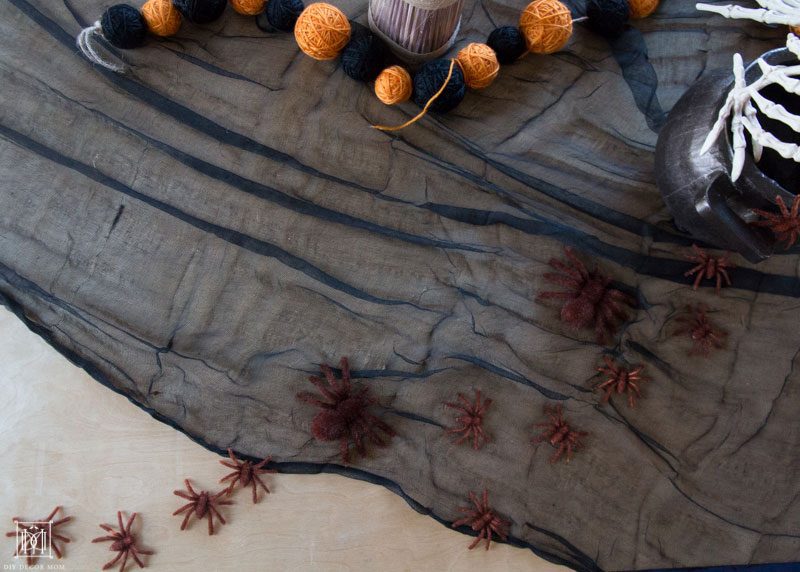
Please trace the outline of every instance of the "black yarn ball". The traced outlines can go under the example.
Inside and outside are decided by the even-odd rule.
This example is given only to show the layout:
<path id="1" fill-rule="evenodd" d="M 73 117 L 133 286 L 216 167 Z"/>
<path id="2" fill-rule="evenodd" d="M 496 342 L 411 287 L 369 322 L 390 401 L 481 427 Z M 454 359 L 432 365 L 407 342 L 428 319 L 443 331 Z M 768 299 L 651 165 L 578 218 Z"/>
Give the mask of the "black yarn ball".
<path id="1" fill-rule="evenodd" d="M 102 33 L 105 39 L 114 46 L 121 49 L 129 49 L 141 46 L 144 42 L 147 30 L 146 23 L 139 10 L 129 5 L 123 4 L 117 4 L 107 9 L 103 14 L 101 20 Z"/>
<path id="2" fill-rule="evenodd" d="M 224 11 L 227 4 L 227 0 L 172 0 L 174 7 L 189 21 L 198 24 L 206 24 L 212 22 L 220 17 Z"/>
<path id="3" fill-rule="evenodd" d="M 296 22 L 305 7 L 302 0 L 270 0 L 267 4 L 266 14 L 267 20 L 272 27 L 279 30 L 287 32 L 293 31 Z"/>
<path id="4" fill-rule="evenodd" d="M 627 0 L 588 0 L 586 7 L 586 15 L 588 18 L 587 26 L 593 31 L 608 38 L 615 38 L 622 34 L 630 17 L 630 8 Z"/>
<path id="5" fill-rule="evenodd" d="M 425 63 L 415 76 L 413 82 L 413 101 L 423 108 L 427 103 L 441 88 L 447 77 L 451 64 L 450 59 L 437 59 Z M 466 88 L 464 77 L 459 65 L 454 65 L 451 77 L 446 87 L 439 97 L 432 103 L 430 110 L 443 113 L 452 110 L 464 99 Z"/>
<path id="6" fill-rule="evenodd" d="M 343 71 L 350 77 L 358 81 L 373 81 L 384 68 L 388 55 L 388 48 L 382 41 L 367 28 L 357 23 L 351 23 L 351 38 L 341 54 Z"/>
<path id="7" fill-rule="evenodd" d="M 494 29 L 490 34 L 486 44 L 495 51 L 499 63 L 504 65 L 512 63 L 518 59 L 527 51 L 527 47 L 525 38 L 521 31 L 516 26 L 504 26 Z"/>

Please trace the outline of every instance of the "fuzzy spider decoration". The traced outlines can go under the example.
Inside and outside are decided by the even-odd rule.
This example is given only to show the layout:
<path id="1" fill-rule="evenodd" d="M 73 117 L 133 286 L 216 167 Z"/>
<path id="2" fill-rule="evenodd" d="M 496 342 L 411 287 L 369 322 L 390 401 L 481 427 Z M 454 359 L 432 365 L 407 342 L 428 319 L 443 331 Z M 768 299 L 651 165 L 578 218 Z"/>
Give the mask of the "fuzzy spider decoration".
<path id="1" fill-rule="evenodd" d="M 755 226 L 767 227 L 772 231 L 775 237 L 778 242 L 784 242 L 787 249 L 794 245 L 800 237 L 800 194 L 793 199 L 791 210 L 788 209 L 781 196 L 777 196 L 775 200 L 780 210 L 780 214 L 776 214 L 771 212 L 758 209 L 753 210 L 758 215 L 765 219 L 751 223 Z"/>
<path id="2" fill-rule="evenodd" d="M 695 307 L 687 306 L 685 314 L 675 319 L 681 325 L 672 335 L 688 335 L 692 341 L 692 346 L 686 354 L 690 356 L 701 354 L 707 358 L 713 350 L 723 348 L 728 333 L 720 329 L 707 317 L 707 308 L 701 304 Z"/>
<path id="3" fill-rule="evenodd" d="M 494 534 L 505 541 L 508 535 L 509 522 L 499 517 L 490 506 L 488 500 L 488 490 L 484 489 L 481 499 L 470 490 L 468 497 L 473 506 L 459 507 L 458 510 L 466 516 L 452 523 L 452 527 L 456 528 L 463 525 L 469 525 L 473 531 L 479 534 L 469 546 L 470 550 L 477 546 L 481 540 L 485 540 L 486 551 L 490 546 Z"/>
<path id="4" fill-rule="evenodd" d="M 544 441 L 548 441 L 556 450 L 550 459 L 550 463 L 556 463 L 565 453 L 567 464 L 571 460 L 573 453 L 584 446 L 580 438 L 587 436 L 587 432 L 572 429 L 563 416 L 563 409 L 561 405 L 554 406 L 544 405 L 544 412 L 550 419 L 546 422 L 537 424 L 534 426 L 545 429 L 540 435 L 532 439 L 532 443 L 537 444 Z"/>
<path id="5" fill-rule="evenodd" d="M 211 493 L 207 491 L 196 492 L 191 485 L 189 478 L 184 480 L 187 491 L 177 490 L 173 491 L 173 494 L 182 498 L 189 500 L 190 502 L 181 507 L 174 512 L 172 516 L 187 512 L 181 524 L 180 530 L 185 530 L 192 515 L 194 514 L 198 520 L 206 517 L 208 522 L 208 534 L 212 536 L 214 532 L 213 521 L 214 515 L 223 525 L 227 523 L 217 507 L 220 505 L 232 505 L 233 501 L 219 499 L 228 493 L 228 488 L 216 493 Z"/>
<path id="6" fill-rule="evenodd" d="M 723 278 L 727 285 L 731 285 L 730 277 L 727 270 L 735 268 L 735 265 L 730 262 L 730 253 L 726 253 L 720 257 L 714 257 L 710 255 L 704 250 L 693 244 L 692 246 L 693 254 L 687 255 L 686 259 L 697 264 L 683 274 L 687 277 L 695 275 L 695 280 L 693 284 L 693 289 L 697 290 L 702 279 L 716 279 L 715 293 L 719 294 L 722 286 Z"/>
<path id="7" fill-rule="evenodd" d="M 468 439 L 472 440 L 473 449 L 478 450 L 487 442 L 491 440 L 483 430 L 483 419 L 486 412 L 493 400 L 487 398 L 482 401 L 482 395 L 480 390 L 475 390 L 475 399 L 474 403 L 470 402 L 462 393 L 458 393 L 458 399 L 460 403 L 446 402 L 445 407 L 457 410 L 456 421 L 458 425 L 446 430 L 446 434 L 457 434 L 461 436 L 455 440 L 455 444 L 460 444 Z"/>
<path id="8" fill-rule="evenodd" d="M 252 491 L 252 500 L 254 504 L 258 502 L 258 497 L 257 484 L 268 494 L 271 492 L 261 479 L 259 475 L 264 474 L 273 474 L 278 471 L 265 469 L 262 467 L 272 461 L 272 456 L 266 458 L 255 464 L 247 460 L 243 461 L 238 460 L 231 449 L 229 447 L 227 451 L 231 461 L 223 460 L 219 461 L 222 465 L 235 470 L 220 480 L 220 484 L 230 480 L 228 488 L 226 489 L 228 496 L 232 493 L 237 483 L 243 488 L 251 485 Z"/>
<path id="9" fill-rule="evenodd" d="M 627 312 L 623 309 L 624 305 L 635 307 L 637 302 L 626 293 L 610 287 L 612 280 L 603 274 L 596 268 L 590 272 L 585 265 L 575 254 L 571 248 L 565 247 L 564 252 L 567 258 L 567 263 L 551 257 L 549 264 L 558 273 L 545 273 L 544 278 L 550 282 L 568 289 L 567 291 L 550 291 L 542 292 L 538 295 L 537 300 L 555 299 L 564 300 L 561 310 L 561 320 L 576 328 L 594 327 L 598 343 L 604 343 L 608 337 L 614 335 L 620 322 L 624 322 L 628 317 Z"/>
<path id="10" fill-rule="evenodd" d="M 25 539 L 36 539 L 37 544 L 42 531 L 46 531 L 50 537 L 52 551 L 56 554 L 57 558 L 61 559 L 63 554 L 62 549 L 56 541 L 69 544 L 70 539 L 58 533 L 56 528 L 72 520 L 71 515 L 53 522 L 53 518 L 62 507 L 56 506 L 47 517 L 36 521 L 24 521 L 19 517 L 13 517 L 12 521 L 18 530 L 6 533 L 6 537 L 15 537 L 18 541 L 15 551 L 16 557 L 26 556 L 28 566 L 32 566 L 39 556 L 30 550 L 32 540 Z"/>
<path id="11" fill-rule="evenodd" d="M 137 515 L 135 512 L 131 515 L 126 524 L 123 524 L 122 514 L 119 510 L 117 514 L 118 520 L 119 530 L 115 530 L 112 526 L 104 524 L 98 525 L 104 530 L 110 533 L 110 535 L 96 538 L 91 541 L 94 543 L 109 541 L 113 543 L 109 546 L 109 550 L 118 552 L 117 556 L 105 564 L 102 569 L 107 570 L 115 566 L 118 561 L 122 560 L 119 568 L 119 572 L 124 572 L 129 555 L 141 569 L 146 566 L 139 557 L 141 555 L 152 555 L 154 552 L 141 549 L 136 546 L 136 538 L 131 530 L 134 521 Z"/>
<path id="12" fill-rule="evenodd" d="M 341 379 L 337 379 L 329 365 L 320 365 L 326 381 L 316 376 L 309 377 L 309 381 L 320 391 L 321 395 L 309 392 L 301 392 L 296 395 L 298 399 L 321 409 L 312 420 L 311 431 L 315 438 L 321 441 L 339 441 L 342 461 L 348 464 L 350 459 L 350 447 L 352 443 L 360 456 L 366 456 L 366 440 L 378 446 L 386 446 L 396 433 L 390 426 L 369 412 L 369 407 L 378 402 L 366 386 L 354 390 L 351 385 L 351 375 L 348 360 L 343 357 L 340 362 Z"/>
<path id="13" fill-rule="evenodd" d="M 611 357 L 607 355 L 603 357 L 605 363 L 605 367 L 598 367 L 597 371 L 607 376 L 607 379 L 597 385 L 595 389 L 604 392 L 602 399 L 602 403 L 607 403 L 614 392 L 618 395 L 627 393 L 628 399 L 628 403 L 631 408 L 635 407 L 637 397 L 641 398 L 639 384 L 646 380 L 640 376 L 645 367 L 642 365 L 629 369 L 616 363 Z"/>
<path id="14" fill-rule="evenodd" d="M 768 64 L 762 57 L 757 62 L 762 75 L 750 85 L 746 84 L 744 64 L 741 55 L 737 53 L 733 59 L 734 85 L 719 112 L 718 117 L 700 150 L 701 155 L 707 153 L 726 128 L 730 119 L 732 138 L 732 144 L 734 152 L 730 177 L 735 182 L 741 174 L 744 164 L 747 145 L 745 129 L 750 135 L 754 159 L 758 163 L 765 147 L 773 150 L 785 159 L 791 159 L 796 162 L 800 162 L 800 146 L 782 141 L 764 129 L 758 120 L 756 106 L 767 117 L 783 123 L 796 132 L 800 132 L 800 117 L 788 112 L 784 106 L 770 101 L 759 92 L 768 86 L 778 84 L 789 94 L 800 95 L 800 80 L 793 76 L 800 75 L 800 65 L 789 66 Z M 788 34 L 786 48 L 800 59 L 800 40 L 793 34 Z M 796 4 L 796 0 L 784 0 L 788 3 Z M 711 5 L 697 5 L 717 8 Z M 775 0 L 758 0 L 770 2 Z"/>
<path id="15" fill-rule="evenodd" d="M 737 5 L 727 5 L 723 6 L 703 3 L 696 4 L 696 9 L 716 13 L 726 18 L 737 19 L 748 19 L 767 24 L 779 24 L 791 26 L 800 26 L 800 3 L 796 0 L 755 0 L 761 8 L 747 8 Z"/>

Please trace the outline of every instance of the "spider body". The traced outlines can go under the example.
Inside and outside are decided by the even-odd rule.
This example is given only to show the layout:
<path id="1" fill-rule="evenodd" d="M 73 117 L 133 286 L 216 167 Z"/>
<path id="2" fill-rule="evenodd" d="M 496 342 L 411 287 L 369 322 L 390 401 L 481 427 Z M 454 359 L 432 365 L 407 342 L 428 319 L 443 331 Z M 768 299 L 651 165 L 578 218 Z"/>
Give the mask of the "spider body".
<path id="1" fill-rule="evenodd" d="M 729 261 L 730 253 L 726 253 L 720 257 L 711 256 L 707 252 L 696 245 L 692 245 L 693 253 L 687 256 L 687 260 L 695 263 L 695 265 L 683 274 L 686 276 L 696 276 L 693 285 L 693 289 L 697 290 L 702 280 L 716 280 L 715 291 L 719 295 L 724 280 L 727 285 L 731 286 L 731 280 L 727 270 L 735 268 L 735 265 Z"/>
<path id="2" fill-rule="evenodd" d="M 351 384 L 351 374 L 347 358 L 342 358 L 339 365 L 343 376 L 338 380 L 328 365 L 322 364 L 321 369 L 325 377 L 324 381 L 317 376 L 309 376 L 309 380 L 321 393 L 301 392 L 296 395 L 299 400 L 321 408 L 311 422 L 311 431 L 315 438 L 324 442 L 339 441 L 341 458 L 344 463 L 349 463 L 351 444 L 359 455 L 366 456 L 366 442 L 368 441 L 378 446 L 386 446 L 395 432 L 391 427 L 370 412 L 369 408 L 378 402 L 366 386 L 354 389 Z"/>
<path id="3" fill-rule="evenodd" d="M 110 533 L 110 535 L 96 538 L 92 540 L 93 543 L 111 541 L 110 550 L 119 554 L 103 566 L 103 570 L 107 570 L 115 566 L 115 564 L 121 560 L 119 571 L 124 572 L 129 555 L 141 569 L 146 567 L 140 558 L 141 555 L 152 555 L 153 551 L 148 551 L 137 547 L 136 542 L 136 538 L 131 530 L 137 513 L 133 513 L 128 520 L 127 524 L 123 524 L 122 514 L 119 510 L 117 514 L 119 530 L 115 530 L 112 526 L 104 524 L 98 525 L 104 530 Z"/>
<path id="4" fill-rule="evenodd" d="M 616 364 L 612 358 L 608 356 L 604 356 L 605 367 L 596 368 L 598 372 L 606 375 L 607 379 L 596 386 L 596 389 L 604 392 L 602 399 L 602 403 L 607 403 L 613 394 L 621 395 L 627 392 L 628 403 L 631 408 L 635 407 L 637 397 L 641 398 L 639 384 L 644 381 L 640 373 L 644 370 L 644 366 L 638 366 L 630 370 L 621 365 Z"/>
<path id="5" fill-rule="evenodd" d="M 781 214 L 777 214 L 759 209 L 753 211 L 764 219 L 753 223 L 754 226 L 766 227 L 770 229 L 778 242 L 784 242 L 787 249 L 794 245 L 800 237 L 800 194 L 793 199 L 791 211 L 786 205 L 781 196 L 775 198 Z"/>
<path id="6" fill-rule="evenodd" d="M 247 460 L 242 461 L 238 460 L 230 447 L 227 451 L 231 461 L 221 460 L 220 463 L 225 466 L 235 470 L 219 480 L 221 484 L 230 481 L 226 491 L 229 496 L 232 493 L 237 483 L 243 488 L 251 487 L 253 504 L 258 502 L 258 493 L 257 486 L 260 486 L 267 494 L 271 493 L 269 489 L 264 483 L 260 477 L 261 474 L 273 474 L 278 471 L 265 469 L 263 467 L 271 461 L 272 457 L 268 457 L 257 463 L 253 463 Z"/>
<path id="7" fill-rule="evenodd" d="M 475 402 L 470 402 L 462 393 L 458 394 L 459 403 L 448 402 L 443 405 L 448 408 L 454 409 L 458 412 L 456 418 L 457 426 L 447 429 L 445 433 L 460 435 L 455 441 L 457 445 L 469 439 L 472 440 L 473 449 L 478 450 L 490 439 L 483 429 L 483 418 L 493 400 L 487 398 L 482 400 L 481 390 L 475 390 Z"/>
<path id="8" fill-rule="evenodd" d="M 501 540 L 507 540 L 509 522 L 501 518 L 490 506 L 488 500 L 488 490 L 484 489 L 482 497 L 478 497 L 474 492 L 470 491 L 468 497 L 473 506 L 459 507 L 459 511 L 466 516 L 452 523 L 452 527 L 456 528 L 463 525 L 469 525 L 472 530 L 479 534 L 469 546 L 470 550 L 476 547 L 484 539 L 487 551 L 490 547 L 493 535 L 497 535 Z"/>
<path id="9" fill-rule="evenodd" d="M 707 317 L 707 308 L 701 304 L 695 307 L 687 306 L 686 313 L 675 320 L 681 325 L 672 335 L 688 335 L 692 341 L 692 345 L 686 354 L 691 356 L 700 354 L 707 358 L 712 351 L 723 347 L 728 333 L 720 329 Z"/>
<path id="10" fill-rule="evenodd" d="M 632 297 L 622 291 L 610 287 L 612 279 L 604 275 L 596 268 L 590 272 L 585 265 L 575 254 L 571 248 L 567 247 L 563 250 L 567 258 L 567 263 L 551 257 L 549 265 L 558 272 L 544 274 L 545 280 L 568 289 L 565 291 L 542 291 L 536 299 L 542 300 L 551 299 L 564 300 L 560 314 L 562 321 L 578 329 L 594 327 L 598 343 L 604 343 L 609 336 L 615 334 L 619 323 L 627 320 L 628 316 L 623 306 L 635 307 L 636 303 Z"/>
<path id="11" fill-rule="evenodd" d="M 50 533 L 51 547 L 57 558 L 62 558 L 62 548 L 57 541 L 64 543 L 68 543 L 72 540 L 59 533 L 56 528 L 72 520 L 71 515 L 57 520 L 53 520 L 54 515 L 62 508 L 57 505 L 48 516 L 40 520 L 25 523 L 20 517 L 13 517 L 12 522 L 16 525 L 17 529 L 34 534 L 40 529 L 39 524 L 49 523 L 50 527 Z M 6 537 L 14 537 L 20 539 L 15 550 L 15 555 L 19 556 L 26 554 L 27 565 L 31 567 L 39 556 L 25 550 L 22 538 L 21 540 L 17 530 L 10 532 L 6 532 Z"/>
<path id="12" fill-rule="evenodd" d="M 190 501 L 190 502 L 176 510 L 173 515 L 185 513 L 184 519 L 181 524 L 181 530 L 185 530 L 192 515 L 193 515 L 199 520 L 207 517 L 208 525 L 208 534 L 212 536 L 214 532 L 213 521 L 214 515 L 223 525 L 227 523 L 217 507 L 221 505 L 230 505 L 234 503 L 229 500 L 220 500 L 220 497 L 229 493 L 227 489 L 214 493 L 203 491 L 197 492 L 193 488 L 188 478 L 184 480 L 187 491 L 175 490 L 173 494 Z"/>
<path id="13" fill-rule="evenodd" d="M 554 406 L 545 405 L 544 412 L 550 419 L 546 422 L 534 425 L 545 430 L 531 441 L 535 444 L 546 441 L 557 450 L 550 458 L 550 462 L 555 463 L 564 455 L 568 464 L 574 453 L 584 446 L 581 439 L 589 434 L 587 432 L 576 430 L 571 427 L 564 417 L 562 405 Z"/>

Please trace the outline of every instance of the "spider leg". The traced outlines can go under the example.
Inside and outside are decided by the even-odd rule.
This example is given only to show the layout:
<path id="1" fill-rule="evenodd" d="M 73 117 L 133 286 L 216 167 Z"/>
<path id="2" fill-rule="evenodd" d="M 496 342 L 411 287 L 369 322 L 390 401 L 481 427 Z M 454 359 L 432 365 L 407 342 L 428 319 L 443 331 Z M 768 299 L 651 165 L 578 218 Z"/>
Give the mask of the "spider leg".
<path id="1" fill-rule="evenodd" d="M 342 357 L 340 361 L 340 368 L 342 372 L 342 376 L 341 385 L 344 391 L 349 391 L 351 387 L 350 379 L 351 377 L 351 373 L 348 358 Z"/>
<path id="2" fill-rule="evenodd" d="M 43 519 L 43 522 L 50 522 L 54 516 L 58 511 L 61 507 L 60 506 L 56 506 L 51 512 L 48 516 Z"/>
<path id="3" fill-rule="evenodd" d="M 214 531 L 213 524 L 213 514 L 212 510 L 209 510 L 206 516 L 207 516 L 208 528 L 208 535 L 213 535 Z"/>
<path id="4" fill-rule="evenodd" d="M 349 439 L 345 437 L 340 440 L 340 453 L 343 463 L 349 464 Z"/>
<path id="5" fill-rule="evenodd" d="M 103 524 L 98 525 L 103 529 L 114 534 L 116 534 L 117 533 L 115 529 L 109 525 Z"/>
<path id="6" fill-rule="evenodd" d="M 485 549 L 488 551 L 490 547 L 492 540 L 492 531 L 491 527 L 487 527 L 483 529 L 486 533 L 486 540 Z"/>
<path id="7" fill-rule="evenodd" d="M 570 292 L 566 292 L 546 291 L 547 292 L 542 292 L 537 295 L 536 300 L 558 299 L 561 300 L 570 300 L 576 298 L 575 294 Z"/>
<path id="8" fill-rule="evenodd" d="M 564 250 L 566 257 L 572 262 L 575 269 L 580 275 L 581 277 L 585 279 L 589 277 L 589 273 L 587 268 L 585 265 L 575 253 L 573 249 L 567 246 Z"/>
<path id="9" fill-rule="evenodd" d="M 173 491 L 173 494 L 182 498 L 193 501 L 196 500 L 196 495 L 192 496 L 187 493 L 183 491 L 175 490 L 177 491 Z"/>
<path id="10" fill-rule="evenodd" d="M 270 490 L 261 479 L 259 475 L 254 473 L 253 477 L 254 481 L 258 483 L 268 495 L 271 491 Z"/>
<path id="11" fill-rule="evenodd" d="M 185 530 L 189 521 L 191 517 L 194 512 L 193 510 L 189 510 L 186 514 L 181 524 L 180 530 Z M 173 515 L 177 514 L 178 513 L 173 513 Z"/>
<path id="12" fill-rule="evenodd" d="M 556 258 L 551 258 L 548 263 L 553 269 L 557 270 L 578 281 L 581 281 L 584 277 L 578 269 L 571 266 Z"/>
<path id="13" fill-rule="evenodd" d="M 57 544 L 53 542 L 51 542 L 51 547 L 52 549 L 55 553 L 57 558 L 62 558 L 62 554 Z"/>
<path id="14" fill-rule="evenodd" d="M 100 537 L 96 538 L 91 541 L 93 543 L 108 541 L 114 541 L 118 540 L 118 536 L 103 536 L 105 537 Z"/>
<path id="15" fill-rule="evenodd" d="M 136 550 L 132 545 L 129 550 L 133 559 L 140 568 L 144 568 L 144 564 L 143 563 L 138 556 Z"/>
<path id="16" fill-rule="evenodd" d="M 575 278 L 561 274 L 551 273 L 544 273 L 543 277 L 549 282 L 576 291 L 581 290 L 581 281 Z"/>
<path id="17" fill-rule="evenodd" d="M 115 558 L 105 564 L 102 569 L 107 570 L 111 568 L 122 558 L 125 553 L 124 551 L 120 551 Z"/>
<path id="18" fill-rule="evenodd" d="M 216 515 L 218 519 L 223 525 L 227 523 L 225 519 L 218 509 L 214 506 L 213 505 L 209 505 L 210 510 Z"/>

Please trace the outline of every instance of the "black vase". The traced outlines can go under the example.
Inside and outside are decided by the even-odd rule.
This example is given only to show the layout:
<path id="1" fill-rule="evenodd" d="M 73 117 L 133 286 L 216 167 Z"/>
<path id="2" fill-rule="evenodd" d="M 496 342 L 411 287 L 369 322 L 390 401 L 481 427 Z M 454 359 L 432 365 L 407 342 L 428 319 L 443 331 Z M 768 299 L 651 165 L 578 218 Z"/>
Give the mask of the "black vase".
<path id="1" fill-rule="evenodd" d="M 736 251 L 753 263 L 760 261 L 772 255 L 774 240 L 769 231 L 750 225 L 759 218 L 752 209 L 774 210 L 777 195 L 789 204 L 797 192 L 799 165 L 790 160 L 783 159 L 770 149 L 765 149 L 760 162 L 755 164 L 749 140 L 742 173 L 734 183 L 730 178 L 733 154 L 729 127 L 704 156 L 699 152 L 733 84 L 733 74 L 728 71 L 718 71 L 709 74 L 691 87 L 675 105 L 660 133 L 656 149 L 656 174 L 658 187 L 679 228 L 700 241 L 721 249 Z M 788 94 L 778 86 L 772 86 L 761 93 L 770 99 L 785 106 L 789 112 L 798 113 L 799 98 Z M 798 135 L 782 124 L 759 115 L 758 119 L 763 127 L 784 141 L 797 142 Z M 797 58 L 785 47 L 765 53 L 761 58 L 773 65 L 797 64 Z M 745 77 L 748 85 L 761 76 L 761 70 L 754 61 L 746 68 Z"/>

